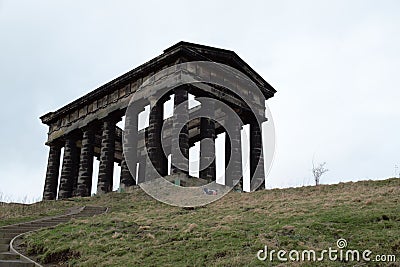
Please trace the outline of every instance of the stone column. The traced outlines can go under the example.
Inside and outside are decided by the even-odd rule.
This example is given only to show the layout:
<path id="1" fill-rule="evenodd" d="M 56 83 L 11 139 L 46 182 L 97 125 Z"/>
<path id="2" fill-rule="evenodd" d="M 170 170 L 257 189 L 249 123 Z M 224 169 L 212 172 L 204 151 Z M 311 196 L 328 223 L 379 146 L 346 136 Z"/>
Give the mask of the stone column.
<path id="1" fill-rule="evenodd" d="M 79 150 L 76 146 L 76 140 L 71 137 L 67 137 L 65 141 L 63 161 L 60 180 L 60 185 L 59 189 L 58 198 L 61 199 L 69 198 L 73 196 L 73 190 L 76 183 L 79 165 Z"/>
<path id="2" fill-rule="evenodd" d="M 227 132 L 225 132 L 225 169 L 227 168 L 230 161 L 231 153 L 231 146 L 230 139 Z"/>
<path id="3" fill-rule="evenodd" d="M 72 197 L 76 196 L 77 191 L 78 179 L 79 169 L 80 159 L 80 155 L 81 149 L 80 147 L 76 147 L 76 149 L 74 157 L 74 164 L 75 164 L 73 176 Z"/>
<path id="4" fill-rule="evenodd" d="M 78 197 L 79 196 L 85 197 L 91 195 L 92 183 L 93 164 L 94 152 L 94 137 L 95 139 L 94 133 L 93 126 L 88 126 L 83 129 L 83 134 L 81 151 L 80 158 L 80 165 L 78 177 L 78 181 L 76 193 Z"/>
<path id="5" fill-rule="evenodd" d="M 120 188 L 125 189 L 134 185 L 135 185 L 135 181 L 132 175 L 131 174 L 126 161 L 124 155 L 123 156 L 121 163 L 120 183 Z"/>
<path id="6" fill-rule="evenodd" d="M 265 188 L 264 160 L 263 153 L 262 137 L 262 133 L 260 127 L 257 122 L 251 122 L 250 125 L 250 166 L 251 188 L 252 190 L 263 178 L 264 180 L 258 188 L 260 190 Z"/>
<path id="7" fill-rule="evenodd" d="M 145 158 L 141 158 L 140 160 L 139 158 L 139 168 L 138 172 L 137 183 L 140 183 L 145 181 L 146 173 L 146 162 Z"/>
<path id="8" fill-rule="evenodd" d="M 200 120 L 200 135 L 201 140 L 206 138 L 212 140 L 212 142 L 200 142 L 200 166 L 204 166 L 211 161 L 211 164 L 206 168 L 200 171 L 200 178 L 207 180 L 209 182 L 215 181 L 216 179 L 215 144 L 215 124 L 214 120 L 207 118 L 202 117 Z"/>
<path id="9" fill-rule="evenodd" d="M 136 108 L 135 109 L 136 105 L 131 105 L 127 111 L 128 113 L 125 117 L 125 126 L 123 138 L 123 158 L 121 164 L 120 187 L 125 188 L 133 185 L 138 182 L 138 177 L 136 177 L 136 182 L 133 176 L 136 176 L 136 171 L 138 148 L 137 150 L 138 142 L 138 115 L 140 110 Z M 128 166 L 127 157 L 129 160 L 129 168 Z"/>
<path id="10" fill-rule="evenodd" d="M 114 163 L 115 143 L 116 123 L 116 119 L 110 116 L 103 120 L 102 135 L 101 147 L 100 154 L 100 160 L 98 177 L 97 194 L 101 195 L 105 193 L 111 192 L 113 187 L 113 173 Z"/>
<path id="11" fill-rule="evenodd" d="M 187 122 L 189 121 L 188 102 L 188 92 L 186 87 L 180 86 L 174 90 L 175 95 L 174 98 L 174 117 L 172 129 L 171 165 L 171 174 L 177 174 L 181 173 L 188 175 L 189 173 L 189 135 Z M 185 124 L 180 132 L 177 126 L 183 123 Z M 180 112 L 176 112 L 176 107 L 181 104 Z M 184 158 L 178 157 L 179 148 Z"/>
<path id="12" fill-rule="evenodd" d="M 43 200 L 55 200 L 57 196 L 58 182 L 59 173 L 60 159 L 61 149 L 61 145 L 55 143 L 54 143 L 49 144 L 50 151 L 49 149 L 49 154 L 47 167 L 45 183 L 43 196 Z"/>
<path id="13" fill-rule="evenodd" d="M 236 180 L 242 180 L 243 176 L 242 171 L 242 166 L 241 143 L 241 128 L 243 128 L 239 125 L 240 126 L 234 126 L 234 131 L 232 131 L 231 135 L 226 135 L 226 138 L 230 139 L 226 142 L 230 141 L 231 155 L 229 163 L 230 167 L 230 169 L 226 169 L 225 178 L 225 184 L 229 186 L 232 186 Z"/>
<path id="14" fill-rule="evenodd" d="M 158 173 L 158 174 L 162 176 L 166 176 L 168 171 L 167 166 L 168 161 L 161 146 L 162 138 L 163 114 L 163 106 L 164 102 L 162 98 L 156 103 L 152 103 L 152 108 L 149 115 L 149 125 L 147 129 L 146 136 L 146 145 L 148 153 L 150 159 L 152 164 Z M 154 179 L 157 175 L 156 173 L 153 177 L 149 177 L 145 180 Z M 150 172 L 146 175 L 152 175 Z"/>

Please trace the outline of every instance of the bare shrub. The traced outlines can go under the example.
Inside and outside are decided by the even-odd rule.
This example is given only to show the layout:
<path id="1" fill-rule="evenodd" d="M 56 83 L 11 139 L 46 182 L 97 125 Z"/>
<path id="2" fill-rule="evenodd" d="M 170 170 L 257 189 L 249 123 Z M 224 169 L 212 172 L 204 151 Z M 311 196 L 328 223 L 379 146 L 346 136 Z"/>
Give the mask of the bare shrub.
<path id="1" fill-rule="evenodd" d="M 312 170 L 315 182 L 315 184 L 317 187 L 320 183 L 320 179 L 323 174 L 329 170 L 325 168 L 326 162 L 321 163 L 316 166 L 315 165 L 313 161 L 313 166 Z"/>

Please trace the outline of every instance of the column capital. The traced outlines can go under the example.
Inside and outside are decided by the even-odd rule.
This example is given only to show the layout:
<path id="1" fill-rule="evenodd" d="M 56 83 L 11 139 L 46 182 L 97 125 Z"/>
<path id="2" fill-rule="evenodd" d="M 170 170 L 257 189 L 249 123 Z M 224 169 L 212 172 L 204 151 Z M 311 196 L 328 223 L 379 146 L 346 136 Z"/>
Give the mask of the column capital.
<path id="1" fill-rule="evenodd" d="M 65 143 L 64 141 L 59 139 L 55 139 L 48 143 L 46 143 L 47 146 L 56 148 L 61 148 L 63 147 Z"/>
<path id="2" fill-rule="evenodd" d="M 160 101 L 165 102 L 171 99 L 171 94 L 165 94 L 167 95 L 163 95 L 160 99 Z"/>
<path id="3" fill-rule="evenodd" d="M 82 131 L 81 133 L 80 129 L 78 129 L 63 136 L 63 145 L 66 146 L 64 145 L 68 142 L 72 142 L 76 143 L 77 141 L 81 139 L 82 135 Z"/>
<path id="4" fill-rule="evenodd" d="M 116 124 L 120 121 L 122 120 L 122 116 L 118 110 L 117 112 L 115 112 L 111 113 L 104 117 L 100 119 L 99 120 L 100 124 L 105 123 L 103 122 L 113 123 L 111 124 Z"/>
<path id="5" fill-rule="evenodd" d="M 190 92 L 189 91 L 189 86 L 186 84 L 182 85 L 181 85 L 174 88 L 173 91 L 175 94 L 180 91 Z"/>
<path id="6" fill-rule="evenodd" d="M 87 132 L 95 132 L 102 127 L 100 127 L 100 122 L 96 120 L 96 121 L 91 122 L 88 124 L 81 127 L 80 130 L 82 133 Z"/>

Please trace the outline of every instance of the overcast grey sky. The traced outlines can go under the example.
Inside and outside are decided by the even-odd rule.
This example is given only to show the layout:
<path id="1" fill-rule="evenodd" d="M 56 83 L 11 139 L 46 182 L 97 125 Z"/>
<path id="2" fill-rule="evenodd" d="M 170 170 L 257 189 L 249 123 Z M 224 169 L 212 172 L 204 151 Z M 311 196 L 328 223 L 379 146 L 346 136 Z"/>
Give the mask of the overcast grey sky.
<path id="1" fill-rule="evenodd" d="M 48 128 L 40 123 L 39 116 L 59 108 L 110 80 L 162 53 L 164 49 L 182 40 L 233 50 L 279 91 L 268 103 L 275 120 L 277 143 L 275 161 L 267 181 L 267 187 L 301 186 L 312 183 L 311 164 L 314 155 L 316 162 L 326 161 L 330 171 L 323 176 L 322 183 L 335 183 L 344 181 L 393 177 L 395 164 L 400 165 L 399 127 L 400 109 L 399 71 L 400 67 L 400 2 L 395 1 L 152 1 L 31 1 L 0 0 L 0 88 L 1 92 L 0 169 L 0 192 L 16 200 L 41 197 L 47 162 L 48 149 L 44 144 Z"/>

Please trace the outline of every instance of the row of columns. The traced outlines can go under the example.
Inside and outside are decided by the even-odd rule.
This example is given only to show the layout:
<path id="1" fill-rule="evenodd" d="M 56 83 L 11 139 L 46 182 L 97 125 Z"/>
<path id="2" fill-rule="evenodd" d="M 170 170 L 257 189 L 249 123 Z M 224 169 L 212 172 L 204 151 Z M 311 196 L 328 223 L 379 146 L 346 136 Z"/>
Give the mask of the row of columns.
<path id="1" fill-rule="evenodd" d="M 183 87 L 179 87 L 174 90 L 174 115 L 172 123 L 171 138 L 171 175 L 180 174 L 189 175 L 189 131 L 187 122 L 189 121 L 188 96 L 188 91 Z M 153 104 L 149 116 L 149 126 L 146 135 L 148 154 L 152 164 L 161 176 L 166 176 L 168 171 L 168 160 L 163 151 L 161 146 L 162 140 L 163 110 L 163 105 L 166 99 L 163 99 Z M 215 160 L 206 168 L 200 171 L 200 177 L 209 181 L 214 181 L 216 176 L 215 157 L 215 122 L 211 119 L 205 118 L 201 118 L 200 123 L 200 139 L 209 138 L 213 142 L 202 143 L 200 151 L 200 165 L 204 165 L 202 161 L 209 162 L 211 158 Z M 146 174 L 150 180 L 152 173 L 143 174 L 138 177 L 145 177 Z"/>
<path id="2" fill-rule="evenodd" d="M 77 138 L 72 136 L 66 137 L 63 145 L 57 142 L 49 144 L 50 148 L 46 176 L 43 199 L 48 200 L 56 199 L 57 193 L 61 148 L 64 147 L 64 152 L 58 194 L 59 199 L 68 198 L 75 196 L 90 196 L 92 185 L 92 180 L 95 138 L 95 125 L 89 125 L 81 129 L 82 143 L 81 148 L 77 147 Z M 171 144 L 177 144 L 171 146 L 171 174 L 189 174 L 189 132 L 187 123 L 189 119 L 188 100 L 188 91 L 183 87 L 179 87 L 174 90 L 174 117 L 171 136 L 172 136 Z M 113 185 L 113 174 L 116 132 L 116 124 L 121 117 L 109 116 L 101 122 L 102 132 L 100 154 L 100 161 L 98 177 L 97 194 L 102 194 L 112 191 Z M 154 103 L 149 116 L 149 126 L 146 132 L 146 145 L 151 162 L 160 175 L 166 176 L 168 169 L 168 161 L 161 147 L 162 140 L 163 110 L 164 100 Z M 213 142 L 201 142 L 200 153 L 200 166 L 210 163 L 207 168 L 200 170 L 200 177 L 210 182 L 216 180 L 215 151 L 215 120 L 201 117 L 200 122 L 200 139 L 209 139 Z M 231 167 L 226 174 L 226 184 L 231 185 L 235 182 L 229 178 L 233 177 L 242 178 L 241 142 L 240 125 L 230 136 L 226 135 L 225 152 L 226 150 L 226 166 L 230 161 Z M 250 176 L 259 179 L 264 177 L 261 128 L 255 123 L 250 123 Z M 133 162 L 139 162 L 138 182 L 142 182 L 147 175 L 151 176 L 151 172 L 146 172 L 146 166 L 150 162 L 145 162 L 144 158 L 137 158 L 137 144 L 132 143 L 124 148 L 124 153 L 129 155 Z M 120 180 L 122 188 L 134 185 L 135 181 L 132 176 L 124 156 L 121 162 L 121 173 Z M 127 116 L 125 123 L 125 134 L 137 141 L 138 132 L 138 116 Z M 133 165 L 131 171 L 136 174 L 136 164 Z M 178 106 L 185 112 L 175 112 Z"/>
<path id="3" fill-rule="evenodd" d="M 183 87 L 179 87 L 174 90 L 174 113 L 172 130 L 171 163 L 171 174 L 189 174 L 189 138 L 188 123 L 182 124 L 189 121 L 188 96 L 188 91 Z M 164 101 L 162 100 L 154 104 L 149 116 L 149 124 L 147 136 L 147 147 L 151 163 L 161 176 L 166 176 L 168 167 L 167 160 L 160 144 L 162 143 L 162 135 L 161 131 L 163 120 L 163 107 Z M 216 136 L 215 127 L 215 120 L 203 117 L 200 120 L 200 141 L 207 138 L 213 142 L 200 142 L 200 167 L 210 163 L 208 167 L 200 170 L 200 178 L 207 180 L 208 182 L 215 181 L 216 177 L 215 146 L 215 140 Z M 264 163 L 262 141 L 262 133 L 257 121 L 254 119 L 250 124 L 250 173 L 252 181 L 263 180 L 260 189 L 265 189 Z M 242 178 L 241 140 L 241 125 L 236 128 L 230 136 L 226 135 L 225 152 L 226 167 L 231 161 L 231 167 L 226 174 L 226 184 L 231 186 L 235 181 L 229 178 L 233 177 Z M 144 168 L 139 168 L 139 177 L 145 177 L 145 175 L 140 169 L 144 172 Z M 179 112 L 175 112 L 179 105 Z M 144 162 L 139 165 L 149 164 Z M 214 109 L 210 106 L 210 112 Z M 146 175 L 151 176 L 151 174 Z"/>
<path id="4" fill-rule="evenodd" d="M 57 198 L 58 181 L 60 162 L 61 148 L 64 147 L 64 152 L 60 177 L 60 181 L 58 193 L 58 198 L 61 199 L 69 198 L 73 196 L 90 196 L 92 187 L 92 179 L 95 141 L 95 133 L 93 124 L 82 129 L 82 143 L 81 148 L 77 146 L 78 137 L 72 135 L 65 138 L 64 145 L 57 142 L 49 144 L 50 149 L 49 154 L 43 199 L 48 200 L 52 200 Z M 102 133 L 100 153 L 100 160 L 98 176 L 97 194 L 102 194 L 112 191 L 113 172 L 114 162 L 116 126 L 117 120 L 111 116 L 102 121 Z M 121 163 L 121 183 L 125 183 L 126 186 L 132 186 L 135 182 L 128 169 L 124 156 Z"/>

